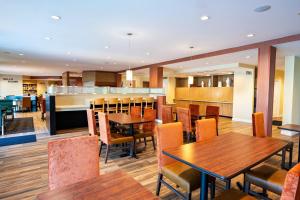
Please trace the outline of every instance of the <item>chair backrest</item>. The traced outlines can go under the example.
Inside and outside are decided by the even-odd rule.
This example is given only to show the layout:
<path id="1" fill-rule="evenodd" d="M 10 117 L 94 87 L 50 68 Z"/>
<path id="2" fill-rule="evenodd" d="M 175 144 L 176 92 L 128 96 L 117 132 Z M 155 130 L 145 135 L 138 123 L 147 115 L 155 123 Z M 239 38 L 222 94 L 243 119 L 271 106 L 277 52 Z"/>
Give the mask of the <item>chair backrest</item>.
<path id="1" fill-rule="evenodd" d="M 107 100 L 107 104 L 114 104 L 112 105 L 116 104 L 116 106 L 119 102 L 118 98 L 110 98 Z"/>
<path id="2" fill-rule="evenodd" d="M 283 188 L 280 200 L 299 200 L 300 198 L 300 163 L 298 163 L 298 164 L 288 171 L 287 176 L 286 176 Z"/>
<path id="3" fill-rule="evenodd" d="M 146 97 L 145 100 L 146 103 L 150 103 L 154 102 L 154 98 L 152 97 Z"/>
<path id="4" fill-rule="evenodd" d="M 131 117 L 136 118 L 140 118 L 141 116 L 141 107 L 139 106 L 134 106 L 136 107 L 131 107 L 130 109 L 130 113 Z"/>
<path id="5" fill-rule="evenodd" d="M 6 100 L 0 100 L 0 106 L 5 109 L 8 110 L 12 110 L 13 108 L 13 100 L 9 100 L 5 99 Z"/>
<path id="6" fill-rule="evenodd" d="M 153 131 L 155 126 L 156 112 L 156 110 L 155 109 L 145 108 L 144 113 L 144 119 L 151 120 L 152 120 L 152 122 L 146 123 L 143 124 L 143 130 L 146 131 Z"/>
<path id="7" fill-rule="evenodd" d="M 104 98 L 96 98 L 98 99 L 94 99 L 93 102 L 93 109 L 101 108 L 102 110 L 104 108 L 105 100 Z"/>
<path id="8" fill-rule="evenodd" d="M 23 97 L 22 102 L 22 107 L 26 108 L 30 108 L 31 106 L 31 98 L 29 97 Z"/>
<path id="9" fill-rule="evenodd" d="M 42 99 L 41 104 L 41 111 L 42 113 L 46 113 L 46 100 L 44 99 Z"/>
<path id="10" fill-rule="evenodd" d="M 164 105 L 162 107 L 162 122 L 163 124 L 170 123 L 174 122 L 173 115 L 173 111 L 172 106 Z"/>
<path id="11" fill-rule="evenodd" d="M 200 114 L 200 110 L 199 112 L 200 107 L 199 104 L 189 104 L 189 106 L 190 112 L 192 116 L 199 116 Z"/>
<path id="12" fill-rule="evenodd" d="M 95 117 L 95 113 L 93 109 L 87 109 L 87 114 L 88 126 L 89 134 L 92 135 L 99 135 L 98 131 L 97 133 L 96 121 Z"/>
<path id="13" fill-rule="evenodd" d="M 100 135 L 100 139 L 103 143 L 108 144 L 112 143 L 111 142 L 111 136 L 110 127 L 109 123 L 108 116 L 107 114 L 102 112 L 98 112 L 99 129 Z"/>
<path id="14" fill-rule="evenodd" d="M 209 119 L 197 120 L 196 123 L 196 141 L 203 141 L 211 139 L 217 136 L 216 125 L 216 120 L 213 118 Z"/>
<path id="15" fill-rule="evenodd" d="M 261 112 L 257 112 L 252 114 L 252 122 L 253 132 L 253 136 L 258 137 L 266 137 L 264 126 L 264 114 Z"/>
<path id="16" fill-rule="evenodd" d="M 121 98 L 120 101 L 122 104 L 130 104 L 131 100 L 130 98 Z"/>
<path id="17" fill-rule="evenodd" d="M 177 122 L 173 123 L 163 124 L 156 126 L 155 131 L 157 138 L 157 149 L 158 165 L 159 171 L 163 166 L 176 162 L 175 160 L 163 154 L 162 151 L 167 148 L 174 148 L 183 145 L 183 127 L 181 122 Z"/>
<path id="18" fill-rule="evenodd" d="M 176 108 L 177 114 L 177 119 L 180 123 L 181 121 L 183 125 L 183 131 L 190 132 L 192 131 L 191 118 L 191 116 L 189 108 L 184 108 L 178 107 Z"/>
<path id="19" fill-rule="evenodd" d="M 48 185 L 50 190 L 58 188 L 78 182 L 86 180 L 99 176 L 99 169 L 98 140 L 97 136 L 84 136 L 80 137 L 55 140 L 48 143 Z"/>
<path id="20" fill-rule="evenodd" d="M 220 108 L 217 106 L 207 106 L 206 109 L 206 118 L 215 118 L 216 120 L 217 125 L 218 125 L 219 117 L 219 112 Z"/>
<path id="21" fill-rule="evenodd" d="M 142 103 L 143 101 L 143 97 L 134 97 L 133 99 L 134 103 Z"/>

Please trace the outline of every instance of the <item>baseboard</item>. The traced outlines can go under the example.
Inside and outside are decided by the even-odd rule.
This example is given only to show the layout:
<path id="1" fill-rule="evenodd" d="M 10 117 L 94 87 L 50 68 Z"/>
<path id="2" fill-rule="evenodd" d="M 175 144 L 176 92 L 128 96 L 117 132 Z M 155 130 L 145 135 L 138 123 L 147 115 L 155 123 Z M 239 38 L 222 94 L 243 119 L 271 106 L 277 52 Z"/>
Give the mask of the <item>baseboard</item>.
<path id="1" fill-rule="evenodd" d="M 251 120 L 243 119 L 236 118 L 232 118 L 233 121 L 235 121 L 247 123 L 252 123 L 252 121 Z"/>
<path id="2" fill-rule="evenodd" d="M 297 132 L 286 130 L 281 130 L 281 134 L 286 136 L 290 136 L 291 137 L 298 134 Z"/>

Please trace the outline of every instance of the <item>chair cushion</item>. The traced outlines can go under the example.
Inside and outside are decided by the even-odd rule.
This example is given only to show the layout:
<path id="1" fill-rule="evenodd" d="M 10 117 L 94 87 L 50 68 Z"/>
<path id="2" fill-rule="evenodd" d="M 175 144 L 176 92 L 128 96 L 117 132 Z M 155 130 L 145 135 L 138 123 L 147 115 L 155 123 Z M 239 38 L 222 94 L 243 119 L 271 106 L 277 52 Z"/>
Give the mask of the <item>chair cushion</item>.
<path id="1" fill-rule="evenodd" d="M 132 142 L 133 141 L 133 137 L 131 136 L 124 136 L 116 133 L 112 133 L 111 136 L 111 144 L 119 144 L 128 142 Z"/>
<path id="2" fill-rule="evenodd" d="M 218 196 L 214 199 L 217 200 L 255 200 L 257 199 L 240 191 L 233 189 L 229 189 L 231 190 L 227 190 L 221 193 L 222 194 Z"/>
<path id="3" fill-rule="evenodd" d="M 258 167 L 257 167 L 246 173 L 246 177 L 245 175 L 246 180 L 253 184 L 266 189 L 280 195 L 282 191 L 282 189 L 285 179 L 287 172 L 287 171 L 279 169 L 276 168 L 268 165 L 263 165 Z"/>
<path id="4" fill-rule="evenodd" d="M 195 170 L 184 164 L 179 162 L 175 162 L 173 163 L 165 166 L 161 168 L 161 172 L 165 177 L 169 179 L 177 185 L 181 187 L 183 189 L 188 192 L 190 192 L 200 187 L 201 174 L 199 171 Z"/>

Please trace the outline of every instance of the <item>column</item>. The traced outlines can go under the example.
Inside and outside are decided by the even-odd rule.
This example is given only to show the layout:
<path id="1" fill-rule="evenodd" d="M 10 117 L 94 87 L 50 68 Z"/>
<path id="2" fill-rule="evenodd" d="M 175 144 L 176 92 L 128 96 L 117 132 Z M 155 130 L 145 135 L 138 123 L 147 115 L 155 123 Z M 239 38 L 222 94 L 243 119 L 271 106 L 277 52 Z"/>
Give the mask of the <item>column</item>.
<path id="1" fill-rule="evenodd" d="M 116 77 L 116 86 L 118 87 L 122 87 L 122 74 L 118 74 L 117 72 Z"/>
<path id="2" fill-rule="evenodd" d="M 257 93 L 256 112 L 263 112 L 264 114 L 265 131 L 268 136 L 272 136 L 272 119 L 273 109 L 274 87 L 275 66 L 276 56 L 276 48 L 271 46 L 263 46 L 258 49 L 258 60 L 257 83 Z"/>
<path id="3" fill-rule="evenodd" d="M 62 85 L 65 86 L 70 86 L 70 72 L 68 71 L 64 72 L 62 74 Z"/>
<path id="4" fill-rule="evenodd" d="M 285 59 L 285 68 L 284 89 L 284 95 L 283 114 L 283 124 L 300 124 L 300 57 L 292 56 L 286 56 Z"/>
<path id="5" fill-rule="evenodd" d="M 155 66 L 150 68 L 149 86 L 151 88 L 162 88 L 163 86 L 163 67 Z"/>

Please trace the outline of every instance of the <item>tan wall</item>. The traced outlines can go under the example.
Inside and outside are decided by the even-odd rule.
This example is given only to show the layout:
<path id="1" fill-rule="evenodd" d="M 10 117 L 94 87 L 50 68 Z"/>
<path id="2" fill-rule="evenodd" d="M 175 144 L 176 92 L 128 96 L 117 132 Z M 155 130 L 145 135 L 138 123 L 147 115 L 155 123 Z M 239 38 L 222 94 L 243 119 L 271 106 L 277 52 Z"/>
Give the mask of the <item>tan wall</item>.
<path id="1" fill-rule="evenodd" d="M 284 71 L 282 70 L 276 70 L 275 73 L 275 81 L 279 81 L 280 83 L 280 95 L 281 93 L 280 98 L 280 114 L 282 117 L 283 109 L 284 93 Z"/>

